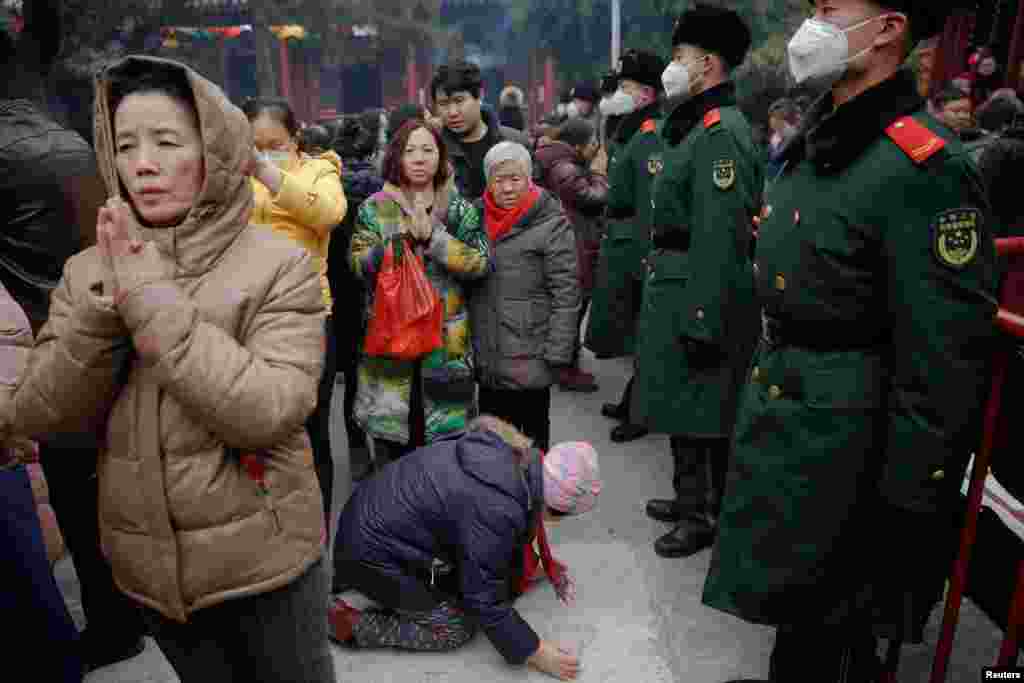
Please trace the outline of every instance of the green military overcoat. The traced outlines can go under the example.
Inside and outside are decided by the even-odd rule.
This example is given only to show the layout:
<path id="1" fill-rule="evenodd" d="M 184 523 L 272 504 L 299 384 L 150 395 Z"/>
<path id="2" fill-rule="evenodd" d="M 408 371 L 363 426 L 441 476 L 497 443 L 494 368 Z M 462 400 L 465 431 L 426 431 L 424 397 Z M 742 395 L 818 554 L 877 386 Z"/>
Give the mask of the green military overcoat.
<path id="1" fill-rule="evenodd" d="M 757 623 L 780 625 L 834 623 L 855 617 L 870 620 L 879 634 L 919 643 L 928 611 L 941 594 L 958 528 L 960 485 L 969 453 L 979 442 L 978 420 L 988 381 L 988 362 L 992 349 L 996 281 L 992 229 L 977 172 L 960 143 L 926 113 L 909 74 L 902 72 L 834 110 L 829 94 L 809 112 L 805 131 L 785 150 L 783 174 L 767 189 L 756 251 L 758 295 L 767 321 L 740 402 L 722 514 L 703 597 L 705 604 Z"/>
<path id="2" fill-rule="evenodd" d="M 633 353 L 637 321 L 641 307 L 641 294 L 644 275 L 643 261 L 650 249 L 650 191 L 653 179 L 662 167 L 662 143 L 656 127 L 661 119 L 660 104 L 655 104 L 623 117 L 609 146 L 609 188 L 606 231 L 602 239 L 590 315 L 583 344 L 600 358 L 620 357 Z"/>
<path id="3" fill-rule="evenodd" d="M 648 270 L 638 331 L 636 380 L 631 403 L 631 420 L 656 432 L 695 437 L 721 438 L 730 434 L 735 414 L 735 398 L 752 353 L 759 323 L 751 258 L 752 218 L 759 212 L 764 170 L 747 121 L 736 107 L 732 83 L 725 83 L 673 108 L 663 125 L 664 169 L 658 176 L 652 194 L 652 220 L 655 242 L 646 262 Z M 667 240 L 673 248 L 659 248 Z"/>

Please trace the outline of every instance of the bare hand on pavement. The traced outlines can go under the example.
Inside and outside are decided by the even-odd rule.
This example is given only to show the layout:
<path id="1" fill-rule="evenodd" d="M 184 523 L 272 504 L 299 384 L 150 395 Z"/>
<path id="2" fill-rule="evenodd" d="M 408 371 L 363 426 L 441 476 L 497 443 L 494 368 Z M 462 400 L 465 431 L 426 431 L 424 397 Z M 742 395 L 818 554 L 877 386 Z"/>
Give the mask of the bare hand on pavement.
<path id="1" fill-rule="evenodd" d="M 576 680 L 581 669 L 578 657 L 572 654 L 565 649 L 551 642 L 542 640 L 538 649 L 527 661 L 531 666 L 548 675 L 563 681 Z"/>

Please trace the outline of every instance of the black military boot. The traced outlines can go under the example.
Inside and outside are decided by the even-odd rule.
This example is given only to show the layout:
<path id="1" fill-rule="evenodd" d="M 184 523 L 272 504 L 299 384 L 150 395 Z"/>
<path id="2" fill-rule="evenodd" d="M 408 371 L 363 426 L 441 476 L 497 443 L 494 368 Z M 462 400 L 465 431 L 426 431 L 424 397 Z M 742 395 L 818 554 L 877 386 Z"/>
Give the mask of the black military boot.
<path id="1" fill-rule="evenodd" d="M 679 558 L 691 556 L 711 546 L 715 536 L 715 528 L 707 514 L 701 512 L 688 516 L 676 526 L 673 530 L 659 538 L 655 543 L 654 548 L 657 555 L 666 558 Z"/>
<path id="2" fill-rule="evenodd" d="M 629 415 L 629 409 L 635 377 L 631 377 L 627 384 L 622 397 L 618 403 L 603 403 L 601 410 L 602 416 L 614 420 L 622 422 L 628 421 Z"/>
<path id="3" fill-rule="evenodd" d="M 635 440 L 641 438 L 649 433 L 648 429 L 642 426 L 624 423 L 617 426 L 611 431 L 610 436 L 611 441 L 615 443 L 623 443 Z"/>
<path id="4" fill-rule="evenodd" d="M 651 518 L 664 523 L 675 524 L 681 522 L 687 510 L 685 506 L 675 499 L 651 499 L 646 506 L 646 514 Z"/>
<path id="5" fill-rule="evenodd" d="M 688 514 L 699 510 L 706 495 L 706 486 L 703 482 L 704 475 L 701 468 L 704 446 L 699 441 L 689 440 L 679 437 L 671 437 L 670 442 L 673 460 L 673 488 L 675 492 L 675 499 L 653 499 L 647 503 L 646 514 L 653 519 L 670 524 L 680 524 Z"/>
<path id="6" fill-rule="evenodd" d="M 711 461 L 716 444 L 701 440 L 688 440 L 673 437 L 672 443 L 675 466 L 674 483 L 677 493 L 675 509 L 680 515 L 676 527 L 655 542 L 655 553 L 662 557 L 669 558 L 689 557 L 711 546 L 715 536 L 719 498 L 713 479 Z"/>

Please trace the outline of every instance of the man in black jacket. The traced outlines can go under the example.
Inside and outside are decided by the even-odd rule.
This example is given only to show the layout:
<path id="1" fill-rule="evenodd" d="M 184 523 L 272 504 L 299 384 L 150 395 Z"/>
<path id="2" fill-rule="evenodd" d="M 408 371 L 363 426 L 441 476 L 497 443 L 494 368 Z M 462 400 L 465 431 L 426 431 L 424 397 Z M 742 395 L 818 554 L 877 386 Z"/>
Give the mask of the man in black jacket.
<path id="1" fill-rule="evenodd" d="M 81 136 L 53 121 L 41 103 L 45 101 L 44 82 L 60 47 L 60 3 L 55 0 L 25 2 L 25 25 L 16 42 L 0 31 L 0 62 L 4 77 L 0 79 L 0 276 L 1 281 L 28 316 L 34 332 L 38 332 L 48 316 L 50 292 L 58 285 L 66 259 L 95 242 L 96 217 L 107 195 L 91 149 Z M 40 447 L 40 460 L 49 486 L 51 501 L 72 557 L 81 586 L 82 602 L 88 624 L 80 643 L 86 669 L 95 669 L 141 653 L 143 627 L 135 607 L 115 586 L 109 566 L 101 553 L 98 528 L 96 463 L 97 447 L 94 435 L 55 435 Z"/>
<path id="2" fill-rule="evenodd" d="M 431 94 L 444 125 L 442 135 L 455 169 L 455 181 L 459 191 L 467 200 L 479 199 L 487 188 L 483 164 L 484 157 L 493 146 L 505 140 L 519 143 L 530 149 L 529 142 L 520 131 L 500 125 L 497 115 L 489 108 L 483 107 L 481 98 L 483 86 L 479 66 L 470 62 L 461 61 L 439 67 L 431 83 Z"/>

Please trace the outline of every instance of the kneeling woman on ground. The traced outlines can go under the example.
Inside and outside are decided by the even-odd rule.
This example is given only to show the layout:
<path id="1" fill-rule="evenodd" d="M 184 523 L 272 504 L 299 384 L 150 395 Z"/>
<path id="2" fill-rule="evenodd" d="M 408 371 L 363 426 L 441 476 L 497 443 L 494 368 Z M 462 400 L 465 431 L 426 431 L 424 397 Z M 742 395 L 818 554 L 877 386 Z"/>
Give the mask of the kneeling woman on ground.
<path id="1" fill-rule="evenodd" d="M 536 567 L 524 546 L 537 538 L 547 572 L 564 603 L 572 600 L 572 582 L 548 552 L 542 519 L 581 514 L 593 508 L 602 487 L 595 450 L 586 443 L 559 443 L 542 460 L 527 437 L 510 425 L 492 416 L 481 416 L 470 424 L 467 432 L 441 440 L 386 467 L 358 489 L 342 512 L 339 530 L 345 540 L 340 570 L 354 588 L 379 604 L 381 608 L 359 612 L 339 599 L 331 610 L 331 632 L 336 639 L 359 648 L 393 648 L 423 651 L 453 650 L 469 641 L 479 626 L 510 665 L 528 664 L 563 681 L 577 678 L 579 660 L 540 638 L 511 605 Z M 441 558 L 452 570 L 440 576 L 435 558 Z"/>

